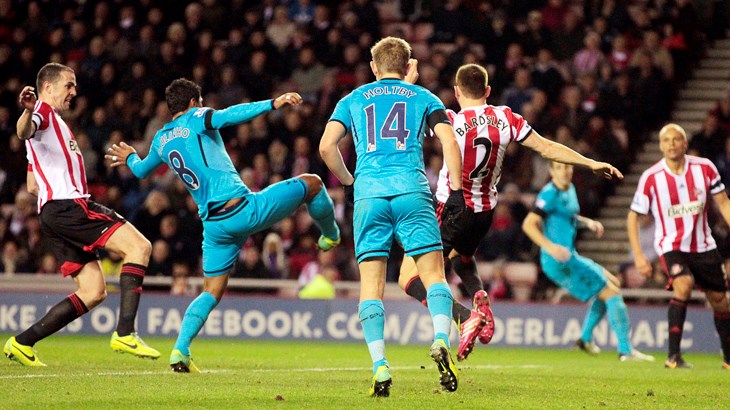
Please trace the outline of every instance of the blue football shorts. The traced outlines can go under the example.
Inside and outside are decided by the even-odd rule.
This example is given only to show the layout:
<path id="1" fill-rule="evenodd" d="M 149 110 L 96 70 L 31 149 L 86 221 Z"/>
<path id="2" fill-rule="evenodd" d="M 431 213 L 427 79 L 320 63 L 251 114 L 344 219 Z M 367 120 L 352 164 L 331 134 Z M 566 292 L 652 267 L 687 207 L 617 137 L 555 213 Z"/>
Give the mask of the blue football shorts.
<path id="1" fill-rule="evenodd" d="M 388 257 L 394 237 L 402 246 L 407 256 L 415 256 L 443 249 L 439 228 L 430 193 L 415 192 L 390 197 L 368 198 L 358 199 L 355 203 L 353 219 L 355 251 L 358 264 L 369 257 Z"/>
<path id="2" fill-rule="evenodd" d="M 249 236 L 268 228 L 292 214 L 299 206 L 303 204 L 309 188 L 301 178 L 291 178 L 272 185 L 257 193 L 251 193 L 242 198 L 241 202 L 222 214 L 211 215 L 203 224 L 203 267 L 204 275 L 208 277 L 218 276 L 228 272 L 234 265 L 241 248 Z"/>
<path id="3" fill-rule="evenodd" d="M 586 302 L 596 295 L 607 285 L 608 281 L 604 273 L 604 268 L 592 260 L 582 256 L 574 251 L 570 259 L 566 263 L 559 262 L 543 252 L 541 256 L 541 265 L 546 276 L 559 286 L 565 289 L 573 296 L 579 300 Z"/>

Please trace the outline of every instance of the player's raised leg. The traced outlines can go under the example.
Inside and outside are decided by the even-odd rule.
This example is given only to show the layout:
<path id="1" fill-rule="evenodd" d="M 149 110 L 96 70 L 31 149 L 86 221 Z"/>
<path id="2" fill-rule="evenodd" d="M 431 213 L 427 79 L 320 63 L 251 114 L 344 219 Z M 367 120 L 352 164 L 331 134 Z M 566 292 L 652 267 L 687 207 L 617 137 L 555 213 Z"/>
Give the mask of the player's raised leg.
<path id="1" fill-rule="evenodd" d="M 318 241 L 318 247 L 323 250 L 327 251 L 338 245 L 341 241 L 340 232 L 335 219 L 333 202 L 322 182 L 319 176 L 312 174 L 304 174 L 297 177 L 303 180 L 307 185 L 308 189 L 306 201 L 308 212 L 322 233 Z"/>

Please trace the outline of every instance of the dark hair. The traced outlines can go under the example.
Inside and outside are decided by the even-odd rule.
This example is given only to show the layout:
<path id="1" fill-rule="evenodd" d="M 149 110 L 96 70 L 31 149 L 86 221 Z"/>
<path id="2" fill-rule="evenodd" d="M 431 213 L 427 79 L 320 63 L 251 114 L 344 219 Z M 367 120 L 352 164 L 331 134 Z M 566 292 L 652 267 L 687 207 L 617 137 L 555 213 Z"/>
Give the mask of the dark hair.
<path id="1" fill-rule="evenodd" d="M 44 82 L 48 82 L 53 83 L 59 80 L 62 71 L 66 71 L 74 73 L 73 69 L 67 66 L 57 63 L 48 63 L 42 67 L 39 71 L 37 75 L 36 86 L 36 93 L 40 93 L 42 90 L 42 86 Z"/>
<path id="2" fill-rule="evenodd" d="M 475 64 L 467 64 L 458 69 L 455 82 L 465 96 L 469 98 L 479 98 L 485 95 L 488 85 L 488 72 L 482 67 Z"/>
<path id="3" fill-rule="evenodd" d="M 167 105 L 171 115 L 187 110 L 191 99 L 195 99 L 196 101 L 201 98 L 201 87 L 194 82 L 184 78 L 180 78 L 171 82 L 171 83 L 165 90 L 165 94 Z"/>

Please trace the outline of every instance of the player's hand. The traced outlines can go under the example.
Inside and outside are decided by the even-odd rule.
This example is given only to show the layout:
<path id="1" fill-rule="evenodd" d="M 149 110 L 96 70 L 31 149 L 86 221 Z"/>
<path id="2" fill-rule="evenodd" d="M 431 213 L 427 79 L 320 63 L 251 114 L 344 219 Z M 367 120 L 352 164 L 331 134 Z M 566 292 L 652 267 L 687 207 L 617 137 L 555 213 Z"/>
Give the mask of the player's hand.
<path id="1" fill-rule="evenodd" d="M 621 180 L 624 178 L 623 174 L 615 167 L 608 163 L 604 162 L 600 162 L 594 161 L 594 162 L 591 168 L 594 174 L 599 175 L 597 174 L 601 174 L 607 179 L 612 179 L 614 176 Z"/>
<path id="2" fill-rule="evenodd" d="M 283 94 L 275 99 L 273 103 L 273 108 L 278 109 L 285 105 L 298 105 L 302 103 L 303 99 L 298 93 L 294 92 L 290 92 Z"/>
<path id="3" fill-rule="evenodd" d="M 105 155 L 105 159 L 110 161 L 110 167 L 116 167 L 128 164 L 127 163 L 127 158 L 132 154 L 136 154 L 136 150 L 131 146 L 121 141 L 119 145 L 114 144 L 107 150 L 108 154 Z"/>
<path id="4" fill-rule="evenodd" d="M 404 81 L 410 84 L 415 84 L 419 78 L 418 67 L 418 60 L 411 58 L 409 61 L 408 71 L 407 71 L 405 76 Z"/>
<path id="5" fill-rule="evenodd" d="M 601 222 L 594 220 L 590 220 L 588 223 L 587 228 L 593 232 L 595 233 L 597 238 L 601 238 L 603 235 L 605 231 L 605 229 Z"/>
<path id="6" fill-rule="evenodd" d="M 343 189 L 345 198 L 345 202 L 347 206 L 354 207 L 354 183 L 350 185 L 343 185 Z"/>
<path id="7" fill-rule="evenodd" d="M 563 246 L 553 243 L 545 247 L 545 249 L 548 253 L 552 257 L 559 262 L 567 262 L 571 257 L 571 251 L 567 248 Z"/>
<path id="8" fill-rule="evenodd" d="M 37 99 L 36 95 L 34 91 L 34 87 L 30 86 L 25 86 L 19 94 L 19 98 L 18 102 L 20 107 L 26 110 L 32 111 L 34 110 Z"/>
<path id="9" fill-rule="evenodd" d="M 645 277 L 649 277 L 653 272 L 653 268 L 649 260 L 643 255 L 636 255 L 634 258 L 635 265 L 637 270 L 641 275 Z"/>
<path id="10" fill-rule="evenodd" d="M 458 223 L 466 209 L 465 198 L 464 200 L 463 189 L 451 190 L 444 207 L 443 219 L 447 224 L 454 225 L 458 224 Z"/>

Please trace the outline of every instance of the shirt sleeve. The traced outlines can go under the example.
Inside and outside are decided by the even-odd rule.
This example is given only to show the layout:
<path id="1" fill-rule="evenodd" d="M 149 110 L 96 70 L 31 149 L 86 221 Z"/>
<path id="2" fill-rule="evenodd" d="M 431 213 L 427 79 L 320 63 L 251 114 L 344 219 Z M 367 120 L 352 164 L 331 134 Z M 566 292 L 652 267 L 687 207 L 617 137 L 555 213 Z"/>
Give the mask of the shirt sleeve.
<path id="1" fill-rule="evenodd" d="M 507 117 L 511 130 L 510 135 L 510 139 L 513 141 L 522 142 L 531 134 L 533 130 L 531 126 L 524 119 L 521 115 L 513 112 L 509 107 L 505 107 L 504 111 Z"/>
<path id="2" fill-rule="evenodd" d="M 41 103 L 34 111 L 30 120 L 34 123 L 36 131 L 41 130 L 47 129 L 50 124 L 51 107 L 45 103 Z"/>
<path id="3" fill-rule="evenodd" d="M 351 132 L 352 126 L 352 119 L 350 114 L 349 109 L 351 94 L 350 94 L 339 101 L 336 106 L 329 120 L 330 121 L 336 121 L 340 123 L 345 127 L 347 132 Z"/>
<path id="4" fill-rule="evenodd" d="M 141 159 L 138 154 L 134 153 L 127 158 L 127 164 L 134 175 L 139 179 L 145 178 L 151 174 L 157 168 L 164 163 L 162 159 L 158 154 L 157 145 L 157 138 L 154 139 L 148 155 L 145 159 Z"/>
<path id="5" fill-rule="evenodd" d="M 644 215 L 649 214 L 650 210 L 651 202 L 650 187 L 651 183 L 650 178 L 653 182 L 653 176 L 646 175 L 642 175 L 639 181 L 638 186 L 631 203 L 630 209 L 635 212 Z"/>
<path id="6" fill-rule="evenodd" d="M 722 181 L 718 171 L 716 167 L 712 162 L 708 160 L 707 163 L 707 177 L 709 180 L 709 192 L 713 195 L 724 191 L 725 187 Z"/>
<path id="7" fill-rule="evenodd" d="M 533 211 L 534 212 L 544 218 L 547 215 L 554 211 L 555 197 L 555 192 L 548 188 L 541 190 L 536 199 L 535 204 Z"/>
<path id="8" fill-rule="evenodd" d="M 228 126 L 240 124 L 248 121 L 256 117 L 273 109 L 273 100 L 265 100 L 257 102 L 247 103 L 234 105 L 223 110 L 217 110 L 207 107 L 199 109 L 194 115 L 199 116 L 204 119 L 205 128 L 210 130 L 223 128 Z"/>

